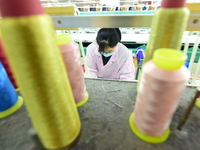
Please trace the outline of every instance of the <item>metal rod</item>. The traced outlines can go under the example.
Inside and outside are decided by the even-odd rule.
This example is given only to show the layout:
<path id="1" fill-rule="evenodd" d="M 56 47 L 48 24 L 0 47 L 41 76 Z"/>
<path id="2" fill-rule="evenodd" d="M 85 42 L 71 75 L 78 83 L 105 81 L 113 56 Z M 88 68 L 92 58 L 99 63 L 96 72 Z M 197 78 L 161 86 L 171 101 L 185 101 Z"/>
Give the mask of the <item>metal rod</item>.
<path id="1" fill-rule="evenodd" d="M 89 71 L 89 70 L 87 62 L 86 57 L 83 46 L 81 37 L 79 31 L 76 31 L 76 32 L 78 36 L 80 48 L 83 59 L 85 68 L 85 71 L 88 76 L 90 76 Z"/>
<path id="2" fill-rule="evenodd" d="M 117 106 L 122 109 L 123 109 L 122 106 L 121 106 L 118 104 L 110 100 L 106 100 L 109 101 Z"/>
<path id="3" fill-rule="evenodd" d="M 177 128 L 179 130 L 181 130 L 182 127 L 185 123 L 191 111 L 195 104 L 196 100 L 200 94 L 200 90 L 198 89 L 196 92 L 195 96 L 193 97 L 188 107 L 182 117 Z"/>
<path id="4" fill-rule="evenodd" d="M 140 67 L 138 65 L 136 73 L 135 80 L 138 80 L 138 78 Z"/>
<path id="5" fill-rule="evenodd" d="M 153 17 L 154 14 L 126 14 L 116 15 L 118 14 L 110 15 L 89 15 L 71 16 L 67 16 L 64 14 L 60 14 L 56 16 L 51 16 L 53 21 L 54 27 L 58 29 L 61 28 L 70 28 L 95 27 L 100 27 L 98 28 L 105 27 L 141 27 L 139 28 L 146 27 L 151 27 L 151 24 Z M 189 17 L 189 18 L 186 30 L 193 31 L 200 31 L 200 27 L 199 29 L 200 23 L 200 14 L 197 14 L 191 13 Z"/>

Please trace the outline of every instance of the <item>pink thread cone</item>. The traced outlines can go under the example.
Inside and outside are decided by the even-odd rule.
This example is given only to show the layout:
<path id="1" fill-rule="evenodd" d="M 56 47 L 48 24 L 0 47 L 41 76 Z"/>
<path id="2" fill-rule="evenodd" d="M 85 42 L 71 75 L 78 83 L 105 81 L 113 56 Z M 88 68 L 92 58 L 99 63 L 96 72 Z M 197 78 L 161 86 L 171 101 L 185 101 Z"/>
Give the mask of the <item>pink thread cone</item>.
<path id="1" fill-rule="evenodd" d="M 80 52 L 78 47 L 76 43 L 72 41 L 72 42 L 63 45 L 59 45 L 61 53 L 62 53 L 63 58 L 66 68 L 70 82 L 72 89 L 73 93 L 76 103 L 78 103 L 82 101 L 86 96 L 86 88 L 84 78 L 83 69 L 82 71 L 82 66 L 80 58 Z"/>
<path id="2" fill-rule="evenodd" d="M 143 73 L 139 90 L 136 101 L 136 104 L 134 112 L 134 122 L 138 129 L 144 133 L 151 136 L 159 136 L 163 134 L 168 128 L 171 121 L 173 115 L 179 103 L 181 95 L 185 87 L 185 83 L 189 77 L 189 71 L 184 67 L 178 70 L 174 71 L 169 71 L 161 69 L 157 67 L 150 61 L 144 65 L 143 69 Z"/>

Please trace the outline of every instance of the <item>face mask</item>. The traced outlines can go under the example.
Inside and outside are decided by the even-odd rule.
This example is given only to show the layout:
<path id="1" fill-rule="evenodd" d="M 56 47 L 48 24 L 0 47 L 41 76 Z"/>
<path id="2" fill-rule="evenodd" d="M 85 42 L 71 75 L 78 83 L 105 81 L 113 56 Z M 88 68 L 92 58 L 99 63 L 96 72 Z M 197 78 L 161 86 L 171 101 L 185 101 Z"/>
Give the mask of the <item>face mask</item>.
<path id="1" fill-rule="evenodd" d="M 105 57 L 109 57 L 113 55 L 115 51 L 114 52 L 108 53 L 101 52 L 101 54 Z"/>

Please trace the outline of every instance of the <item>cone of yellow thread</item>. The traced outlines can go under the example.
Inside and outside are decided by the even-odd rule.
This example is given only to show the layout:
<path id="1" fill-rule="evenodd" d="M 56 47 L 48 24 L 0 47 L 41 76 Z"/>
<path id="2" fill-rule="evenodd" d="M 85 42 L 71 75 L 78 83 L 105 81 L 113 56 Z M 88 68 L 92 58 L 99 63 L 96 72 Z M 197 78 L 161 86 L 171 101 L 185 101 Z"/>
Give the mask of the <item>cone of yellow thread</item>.
<path id="1" fill-rule="evenodd" d="M 13 67 L 13 70 L 20 85 L 22 94 L 25 100 L 26 106 L 32 122 L 38 136 L 45 148 L 50 149 L 56 149 L 68 146 L 76 139 L 80 132 L 81 125 L 69 82 L 58 46 L 56 40 L 53 29 L 53 26 L 50 17 L 41 13 L 43 11 L 34 12 L 34 10 L 20 16 L 23 11 L 19 11 L 21 7 L 25 7 L 33 3 L 35 6 L 37 0 L 24 1 L 24 6 L 19 5 L 17 0 L 14 0 L 12 4 L 16 3 L 15 7 L 18 12 L 13 15 L 12 12 L 9 14 L 4 12 L 1 26 L 3 39 L 5 44 L 6 51 Z M 8 1 L 0 0 L 0 4 L 10 2 Z M 6 7 L 1 6 L 1 12 Z M 7 9 L 12 6 L 8 5 Z M 41 7 L 38 2 L 38 7 Z M 25 10 L 29 12 L 29 9 Z"/>
<path id="2" fill-rule="evenodd" d="M 189 10 L 186 8 L 168 8 L 170 9 L 164 8 L 159 8 L 155 14 L 152 23 L 150 37 L 147 46 L 144 63 L 152 59 L 155 50 L 156 50 L 160 48 L 169 48 L 173 49 L 180 50 L 182 41 L 182 37 L 184 30 L 185 30 L 189 14 Z"/>

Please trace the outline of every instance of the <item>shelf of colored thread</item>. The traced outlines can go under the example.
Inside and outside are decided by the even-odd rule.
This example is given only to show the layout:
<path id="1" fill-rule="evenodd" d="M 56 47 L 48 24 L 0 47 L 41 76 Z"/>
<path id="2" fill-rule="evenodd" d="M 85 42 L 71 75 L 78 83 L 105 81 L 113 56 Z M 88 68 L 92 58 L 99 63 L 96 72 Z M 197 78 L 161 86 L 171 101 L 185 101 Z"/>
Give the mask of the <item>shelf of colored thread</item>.
<path id="1" fill-rule="evenodd" d="M 99 12 L 104 11 L 153 11 L 158 10 L 156 9 L 160 7 L 157 5 L 123 5 L 121 6 L 88 6 L 78 7 L 78 10 L 81 12 L 95 11 Z"/>
<path id="2" fill-rule="evenodd" d="M 154 11 L 112 11 L 114 12 L 110 11 L 98 12 L 93 11 L 95 12 L 80 12 L 80 15 L 111 15 L 115 14 L 113 15 L 118 14 L 154 14 Z"/>

